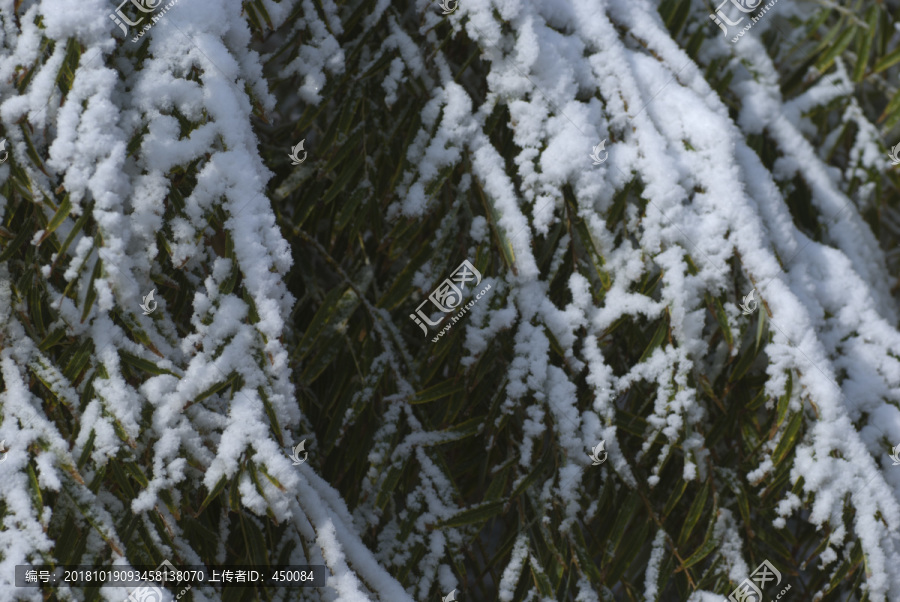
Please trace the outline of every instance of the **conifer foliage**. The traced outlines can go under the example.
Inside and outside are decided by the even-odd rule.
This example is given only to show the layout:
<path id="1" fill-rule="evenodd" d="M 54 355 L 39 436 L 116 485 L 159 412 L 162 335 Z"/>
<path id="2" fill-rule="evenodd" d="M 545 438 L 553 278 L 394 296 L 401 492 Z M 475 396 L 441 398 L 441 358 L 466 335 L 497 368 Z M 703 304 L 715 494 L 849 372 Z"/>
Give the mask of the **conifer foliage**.
<path id="1" fill-rule="evenodd" d="M 312 0 L 136 0 L 126 3 L 0 0 L 0 249 L 0 508 L 0 600 L 122 600 L 134 591 L 119 586 L 14 587 L 15 566 L 253 565 L 326 565 L 324 588 L 192 585 L 180 600 L 439 600 L 454 589 L 458 600 L 722 601 L 767 561 L 779 580 L 762 584 L 766 600 L 881 601 L 900 599 L 900 458 L 900 336 L 900 177 L 888 151 L 900 141 L 900 39 L 897 1 L 734 0 L 716 5 L 698 0 L 462 0 L 391 2 Z M 465 285 L 461 300 L 444 296 L 448 282 Z"/>

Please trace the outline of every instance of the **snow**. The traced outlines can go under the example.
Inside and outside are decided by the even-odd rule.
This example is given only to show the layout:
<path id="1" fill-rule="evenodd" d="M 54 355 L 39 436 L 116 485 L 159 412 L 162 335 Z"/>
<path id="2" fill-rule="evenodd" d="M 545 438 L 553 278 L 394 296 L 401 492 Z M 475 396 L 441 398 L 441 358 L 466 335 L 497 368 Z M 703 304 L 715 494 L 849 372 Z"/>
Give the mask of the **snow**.
<path id="1" fill-rule="evenodd" d="M 456 79 L 444 50 L 426 56 L 420 38 L 435 43 L 434 3 L 417 3 L 421 30 L 411 33 L 387 0 L 377 0 L 360 22 L 389 32 L 363 63 L 392 58 L 376 84 L 388 109 L 404 99 L 402 90 L 414 79 L 429 97 L 386 213 L 386 221 L 429 219 L 439 204 L 424 191 L 448 170 L 461 204 L 482 193 L 488 206 L 458 237 L 471 260 L 486 246 L 508 243 L 513 265 L 483 276 L 491 292 L 465 314 L 461 367 L 472 367 L 500 335 L 514 342 L 500 412 L 523 416 L 511 481 L 519 484 L 550 441 L 555 473 L 528 492 L 563 510 L 562 534 L 597 512 L 583 486 L 592 469 L 627 488 L 656 487 L 673 464 L 687 482 L 722 478 L 704 441 L 711 408 L 696 387 L 697 373 L 738 354 L 723 343 L 707 349 L 711 318 L 706 298 L 720 299 L 735 341 L 752 328 L 733 289 L 757 290 L 771 329 L 763 358 L 769 409 L 793 377 L 788 418 L 802 412 L 804 425 L 789 477 L 803 489 L 776 500 L 775 530 L 801 518 L 829 535 L 820 564 L 833 567 L 857 539 L 865 552 L 869 599 L 900 598 L 900 478 L 885 456 L 885 441 L 900 442 L 900 331 L 884 254 L 860 212 L 874 205 L 878 187 L 867 183 L 850 196 L 844 183 L 885 166 L 878 128 L 851 99 L 843 117 L 858 130 L 846 173 L 831 167 L 808 114 L 852 91 L 846 64 L 792 100 L 781 97 L 779 73 L 758 38 L 775 20 L 806 9 L 782 5 L 733 46 L 722 38 L 704 45 L 702 62 L 720 55 L 734 72 L 729 91 L 739 106 L 735 120 L 698 65 L 668 34 L 652 1 L 465 1 L 446 22 L 478 45 L 487 73 L 484 99 Z M 150 49 L 139 70 L 120 57 L 108 2 L 87 0 L 74 13 L 58 0 L 20 6 L 16 30 L 4 20 L 0 116 L 14 156 L 26 156 L 27 142 L 14 124 L 27 119 L 51 177 L 22 161 L 37 197 L 63 184 L 74 210 L 57 232 L 66 235 L 88 211 L 97 234 L 80 233 L 55 266 L 37 265 L 46 283 L 59 271 L 75 296 L 48 285 L 47 294 L 67 335 L 91 341 L 91 394 L 81 409 L 82 384 L 69 383 L 26 332 L 7 266 L 0 266 L 0 335 L 17 343 L 0 347 L 2 438 L 16 442 L 0 470 L 9 486 L 0 493 L 15 531 L 0 531 L 4 573 L 53 549 L 44 531 L 51 513 L 33 508 L 23 467 L 31 461 L 42 488 L 70 493 L 96 524 L 85 554 L 96 558 L 119 542 L 118 499 L 84 486 L 109 461 L 150 457 L 149 481 L 126 510 L 140 514 L 159 548 L 164 545 L 146 513 L 158 508 L 167 525 L 175 525 L 159 495 L 197 481 L 209 492 L 221 478 L 237 478 L 241 504 L 252 513 L 288 522 L 295 562 L 325 562 L 332 572 L 325 600 L 417 599 L 461 585 L 447 557 L 473 535 L 465 528 L 433 529 L 432 525 L 478 504 L 462 499 L 433 452 L 455 435 L 425 428 L 410 401 L 423 387 L 415 375 L 421 358 L 408 348 L 395 315 L 367 298 L 356 298 L 372 327 L 367 334 L 380 350 L 343 421 L 347 426 L 380 391 L 379 379 L 389 373 L 393 389 L 376 426 L 358 506 L 352 511 L 310 463 L 295 468 L 277 438 L 315 441 L 298 406 L 285 335 L 295 301 L 285 282 L 295 258 L 276 221 L 266 192 L 273 174 L 261 159 L 252 106 L 297 120 L 348 67 L 341 7 L 331 0 L 263 1 L 276 27 L 299 39 L 299 51 L 277 76 L 298 82 L 290 100 L 275 99 L 239 3 L 182 1 L 146 34 Z M 536 250 L 556 227 L 580 219 L 602 261 L 608 287 L 582 257 L 564 283 L 570 299 L 562 305 L 551 299 L 550 282 L 565 264 L 574 234 L 566 227 L 541 274 Z M 670 327 L 661 344 L 641 361 L 617 373 L 604 338 L 617 323 L 656 324 L 664 319 Z M 749 574 L 737 508 L 719 507 L 714 531 L 732 582 Z M 616 426 L 617 400 L 652 384 L 638 453 Z M 186 337 L 166 311 L 176 284 L 160 261 L 160 236 L 193 293 Z M 784 200 L 785 185 L 802 180 L 821 219 L 816 241 L 797 227 Z M 71 444 L 46 417 L 29 383 L 35 374 L 79 422 Z M 535 562 L 525 533 L 518 535 L 498 586 L 500 601 L 511 601 L 527 562 Z M 413 466 L 417 475 L 400 511 L 373 503 L 391 470 Z M 761 492 L 774 469 L 771 456 L 788 427 L 786 419 L 762 445 L 756 466 L 739 476 Z M 65 103 L 56 84 L 69 37 L 86 46 Z M 644 574 L 644 596 L 653 599 L 669 534 L 659 529 Z M 483 131 L 488 117 L 500 105 L 509 110 L 512 156 Z M 440 256 L 417 270 L 412 283 L 425 293 L 445 276 L 450 258 Z M 172 218 L 174 169 L 196 162 L 195 181 Z M 138 386 L 125 376 L 123 351 L 171 373 L 145 376 Z M 634 181 L 620 230 L 609 230 L 606 218 L 614 200 Z M 778 157 L 770 170 L 746 141 L 749 135 L 766 135 Z M 406 590 L 390 573 L 410 560 L 421 545 L 415 584 Z M 18 65 L 40 65 L 23 94 L 12 93 Z M 220 229 L 228 233 L 234 256 L 221 258 L 208 240 Z M 459 235 L 456 214 L 440 218 L 434 241 Z M 285 490 L 262 478 L 258 487 L 242 469 L 249 460 L 264 468 Z M 155 287 L 161 298 L 153 316 L 143 316 L 136 301 Z M 241 294 L 219 291 L 236 269 L 259 319 Z M 610 457 L 602 468 L 592 467 L 587 453 L 604 440 Z M 95 303 L 84 321 L 80 311 L 96 264 Z M 598 601 L 597 585 L 581 579 L 577 600 Z M 594 166 L 587 153 L 605 139 L 609 160 Z M 176 527 L 170 535 L 180 555 L 195 553 Z M 73 468 L 91 437 L 94 445 L 82 474 Z M 240 383 L 198 401 L 198 396 L 235 376 Z M 652 295 L 639 290 L 648 273 L 662 276 Z M 856 509 L 852 523 L 843 524 L 846 501 Z M 281 424 L 277 434 L 265 406 L 270 403 Z M 152 411 L 151 428 L 141 428 L 143 410 Z M 697 591 L 691 602 L 713 600 L 712 593 Z M 44 57 L 43 36 L 58 42 Z M 184 132 L 179 114 L 196 124 Z M 137 151 L 125 150 L 140 132 Z M 459 165 L 472 165 L 459 182 Z M 39 440 L 42 452 L 24 452 Z"/>
<path id="2" fill-rule="evenodd" d="M 512 550 L 510 560 L 503 572 L 499 586 L 498 599 L 501 602 L 512 602 L 516 585 L 519 579 L 525 563 L 528 559 L 529 553 L 527 546 L 527 538 L 525 534 L 521 534 L 517 538 Z"/>

